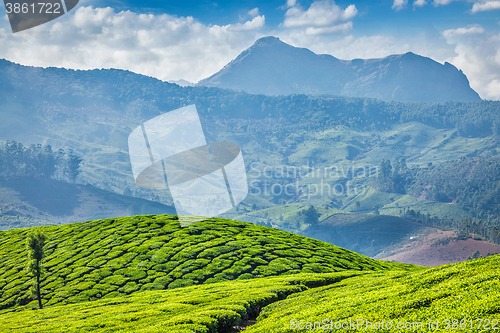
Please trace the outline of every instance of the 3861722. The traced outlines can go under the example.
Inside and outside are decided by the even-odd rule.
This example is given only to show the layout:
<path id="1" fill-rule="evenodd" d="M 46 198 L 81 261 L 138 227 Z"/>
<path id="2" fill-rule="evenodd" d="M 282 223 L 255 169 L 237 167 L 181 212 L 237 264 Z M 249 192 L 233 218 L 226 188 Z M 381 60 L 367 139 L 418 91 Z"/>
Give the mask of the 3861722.
<path id="1" fill-rule="evenodd" d="M 30 13 L 35 14 L 62 14 L 61 4 L 56 2 L 54 3 L 48 2 L 46 3 L 42 2 L 37 3 L 5 3 L 7 14 L 19 14 L 21 13 L 26 14 Z"/>

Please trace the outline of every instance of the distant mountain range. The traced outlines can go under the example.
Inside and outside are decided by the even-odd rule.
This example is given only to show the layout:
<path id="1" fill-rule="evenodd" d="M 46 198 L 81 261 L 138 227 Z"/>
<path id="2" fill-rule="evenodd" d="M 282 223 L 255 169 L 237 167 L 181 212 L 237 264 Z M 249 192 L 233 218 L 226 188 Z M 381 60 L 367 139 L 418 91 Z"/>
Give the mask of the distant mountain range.
<path id="1" fill-rule="evenodd" d="M 462 72 L 449 63 L 441 64 L 429 58 L 420 56 L 410 52 L 400 55 L 393 55 L 379 59 L 367 59 L 341 60 L 326 54 L 318 55 L 307 49 L 291 46 L 274 37 L 265 37 L 256 41 L 254 45 L 247 49 L 217 73 L 199 82 L 198 86 L 207 86 L 240 90 L 253 94 L 279 95 L 302 94 L 329 94 L 356 97 L 365 97 L 399 101 L 420 102 L 465 101 L 477 101 L 481 98 L 470 86 L 467 78 Z"/>

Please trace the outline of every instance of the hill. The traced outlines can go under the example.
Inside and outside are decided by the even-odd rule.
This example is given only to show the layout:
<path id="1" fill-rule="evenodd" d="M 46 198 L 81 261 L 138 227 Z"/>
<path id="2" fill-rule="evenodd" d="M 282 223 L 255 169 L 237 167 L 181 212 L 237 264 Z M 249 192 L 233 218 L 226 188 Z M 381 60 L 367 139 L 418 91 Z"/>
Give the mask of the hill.
<path id="1" fill-rule="evenodd" d="M 393 250 L 393 246 L 400 243 L 410 242 L 410 237 L 426 232 L 430 228 L 403 217 L 394 216 L 352 213 L 331 208 L 315 207 L 319 215 L 317 221 L 308 221 L 301 213 L 308 209 L 308 206 L 294 204 L 290 205 L 277 206 L 248 213 L 234 217 L 234 219 L 273 227 L 323 241 L 372 257 Z"/>
<path id="2" fill-rule="evenodd" d="M 393 55 L 380 59 L 367 59 L 341 60 L 326 54 L 318 55 L 307 49 L 294 47 L 285 43 L 274 37 L 265 37 L 256 41 L 254 45 L 247 49 L 217 73 L 199 82 L 199 85 L 239 90 L 254 94 L 282 95 L 299 94 L 326 94 L 376 98 L 384 100 L 423 102 L 464 101 L 478 101 L 481 97 L 470 87 L 466 76 L 449 62 L 443 65 L 429 58 L 423 57 L 410 52 L 402 55 Z"/>
<path id="3" fill-rule="evenodd" d="M 176 216 L 140 216 L 101 220 L 57 226 L 39 227 L 48 237 L 45 264 L 47 272 L 42 284 L 43 301 L 48 305 L 79 302 L 119 296 L 141 291 L 174 288 L 198 284 L 238 279 L 246 279 L 285 274 L 333 272 L 347 270 L 366 271 L 396 269 L 411 269 L 409 265 L 377 261 L 327 243 L 282 231 L 247 223 L 222 219 L 213 219 L 181 228 Z M 33 300 L 28 293 L 28 276 L 24 270 L 26 253 L 25 240 L 31 229 L 18 229 L 0 232 L 0 309 L 29 303 Z"/>
<path id="4" fill-rule="evenodd" d="M 100 189 L 90 185 L 73 184 L 51 179 L 42 179 L 25 177 L 11 180 L 0 179 L 0 231 L 14 228 L 67 223 L 106 218 L 110 216 L 118 217 L 142 214 L 175 214 L 175 208 L 148 200 L 126 196 Z"/>
<path id="5" fill-rule="evenodd" d="M 467 262 L 413 271 L 345 271 L 333 273 L 313 273 L 230 281 L 178 288 L 174 290 L 148 291 L 96 301 L 46 307 L 42 310 L 18 309 L 0 310 L 0 330 L 12 332 L 111 332 L 159 332 L 186 333 L 190 332 L 209 333 L 237 332 L 244 328 L 245 332 L 266 333 L 295 332 L 300 326 L 312 332 L 336 331 L 342 328 L 342 324 L 351 321 L 356 325 L 353 331 L 368 332 L 382 323 L 388 332 L 407 325 L 406 330 L 416 332 L 428 331 L 446 332 L 462 330 L 481 331 L 497 326 L 500 307 L 498 295 L 500 288 L 497 272 L 500 267 L 499 255 Z M 388 323 L 392 324 L 392 329 L 386 328 Z"/>
<path id="6" fill-rule="evenodd" d="M 398 323 L 411 332 L 426 332 L 431 331 L 444 332 L 465 330 L 480 331 L 497 325 L 500 311 L 500 302 L 498 295 L 500 288 L 497 272 L 500 267 L 500 256 L 489 257 L 489 258 L 441 266 L 423 271 L 406 273 L 394 272 L 377 273 L 350 278 L 334 284 L 309 290 L 272 304 L 264 308 L 257 320 L 257 324 L 245 332 L 264 332 L 269 333 L 284 332 L 284 326 L 291 332 L 292 321 L 302 324 L 320 322 L 320 327 L 310 332 L 325 332 L 323 320 L 328 319 L 327 324 L 348 321 L 362 324 L 355 331 L 372 332 L 370 323 L 392 322 L 393 328 L 388 331 L 396 330 Z M 430 321 L 435 324 L 431 327 L 427 326 Z"/>

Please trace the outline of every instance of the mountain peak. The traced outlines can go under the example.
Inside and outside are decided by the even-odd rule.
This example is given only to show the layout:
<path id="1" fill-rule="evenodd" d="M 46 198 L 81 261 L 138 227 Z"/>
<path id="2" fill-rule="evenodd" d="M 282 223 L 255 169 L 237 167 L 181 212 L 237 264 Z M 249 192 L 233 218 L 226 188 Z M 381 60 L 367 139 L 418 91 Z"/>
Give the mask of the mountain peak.
<path id="1" fill-rule="evenodd" d="M 277 37 L 273 36 L 268 36 L 258 39 L 254 44 L 254 46 L 259 45 L 271 45 L 277 43 L 281 43 L 285 44 Z"/>
<path id="2" fill-rule="evenodd" d="M 480 97 L 470 86 L 466 76 L 452 65 L 443 65 L 429 58 L 410 52 L 378 59 L 368 59 L 340 60 L 330 55 L 318 55 L 308 49 L 295 47 L 285 43 L 275 36 L 268 36 L 259 39 L 249 48 L 228 64 L 221 71 L 201 81 L 197 85 L 239 90 L 254 94 L 278 95 L 301 94 L 325 94 L 375 98 L 386 100 L 421 102 L 466 101 L 478 101 Z"/>

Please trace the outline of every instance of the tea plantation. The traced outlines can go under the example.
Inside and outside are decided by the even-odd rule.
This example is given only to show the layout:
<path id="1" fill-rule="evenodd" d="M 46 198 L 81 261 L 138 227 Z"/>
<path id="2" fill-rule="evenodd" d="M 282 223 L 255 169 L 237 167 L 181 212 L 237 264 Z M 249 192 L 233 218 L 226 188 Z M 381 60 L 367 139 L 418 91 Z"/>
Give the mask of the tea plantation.
<path id="1" fill-rule="evenodd" d="M 141 332 L 204 333 L 227 332 L 234 326 L 249 318 L 255 318 L 262 307 L 296 293 L 316 287 L 334 283 L 353 276 L 371 273 L 356 271 L 346 271 L 326 274 L 301 274 L 246 280 L 240 280 L 194 286 L 164 291 L 149 291 L 96 301 L 48 307 L 41 310 L 19 309 L 0 310 L 0 332 L 6 332 Z"/>
<path id="2" fill-rule="evenodd" d="M 303 332 L 494 332 L 500 318 L 500 282 L 497 274 L 500 264 L 500 255 L 467 262 L 411 271 L 346 271 L 331 273 L 307 273 L 221 282 L 160 291 L 147 291 L 119 297 L 73 304 L 50 306 L 41 310 L 32 310 L 23 306 L 0 311 L 0 332 L 127 332 L 216 333 L 233 332 L 230 328 L 258 315 L 256 325 L 246 327 L 245 333 Z M 335 323 L 349 323 L 350 319 L 356 328 L 336 328 Z M 375 326 L 383 321 L 384 329 Z M 393 328 L 386 328 L 390 321 Z M 433 325 L 429 330 L 429 320 Z M 405 326 L 399 329 L 397 324 Z"/>
<path id="3" fill-rule="evenodd" d="M 118 297 L 142 291 L 168 289 L 229 280 L 239 280 L 286 274 L 334 272 L 348 270 L 364 271 L 398 269 L 416 269 L 409 265 L 377 261 L 330 244 L 275 229 L 224 219 L 213 219 L 181 228 L 177 217 L 165 215 L 151 216 L 137 216 L 37 228 L 47 235 L 45 266 L 46 270 L 41 285 L 43 304 L 49 306 Z M 31 280 L 24 268 L 26 264 L 25 240 L 32 228 L 0 232 L 0 309 L 26 305 L 30 307 L 36 304 L 29 290 Z"/>
<path id="4" fill-rule="evenodd" d="M 500 330 L 500 255 L 454 264 L 446 265 L 414 272 L 376 272 L 346 279 L 338 283 L 304 291 L 272 304 L 263 309 L 255 325 L 244 331 L 249 333 L 296 332 L 301 327 L 308 332 L 366 332 L 370 331 L 383 332 L 494 332 Z M 353 330 L 349 321 L 355 325 Z"/>

